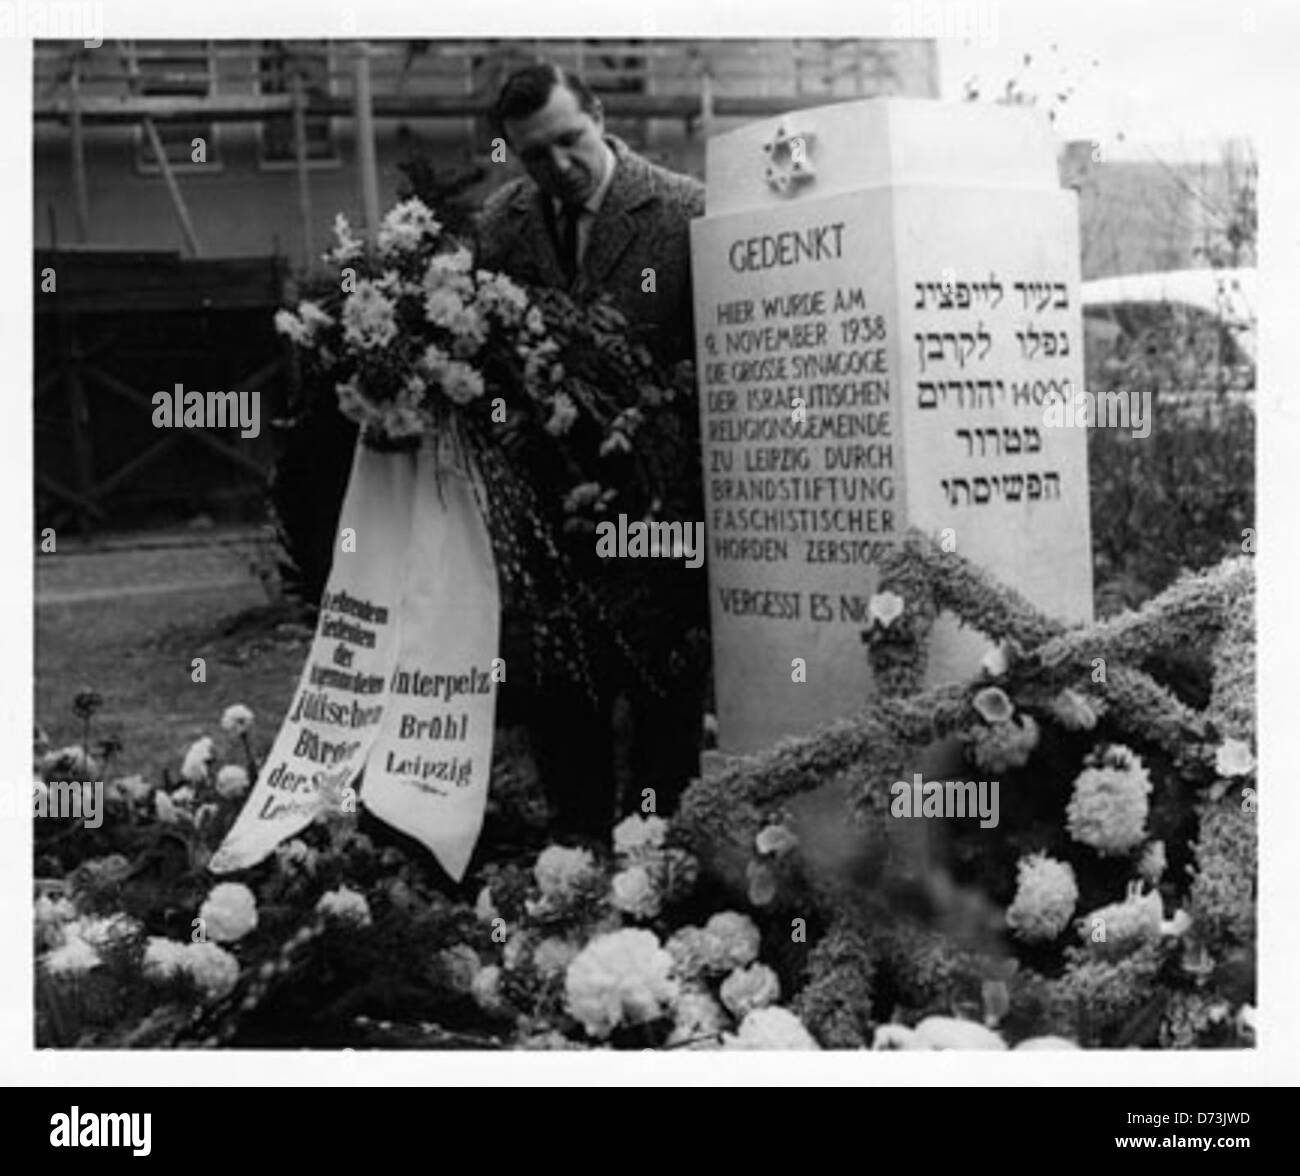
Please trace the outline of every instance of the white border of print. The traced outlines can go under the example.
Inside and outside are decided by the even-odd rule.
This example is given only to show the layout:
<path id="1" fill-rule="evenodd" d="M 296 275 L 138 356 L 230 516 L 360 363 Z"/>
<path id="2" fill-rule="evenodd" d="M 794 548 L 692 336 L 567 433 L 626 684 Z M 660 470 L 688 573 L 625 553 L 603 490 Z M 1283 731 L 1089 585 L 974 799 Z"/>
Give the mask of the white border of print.
<path id="1" fill-rule="evenodd" d="M 942 1064 L 922 1053 L 769 1055 L 760 1053 L 443 1054 L 290 1052 L 114 1053 L 33 1050 L 31 996 L 31 845 L 25 825 L 5 822 L 0 833 L 0 1082 L 25 1084 L 292 1085 L 420 1085 L 613 1083 L 715 1085 L 937 1084 L 1151 1085 L 1295 1084 L 1300 1078 L 1300 1010 L 1290 978 L 1300 971 L 1300 924 L 1282 903 L 1300 891 L 1300 860 L 1286 845 L 1286 833 L 1300 827 L 1297 790 L 1265 784 L 1262 822 L 1259 1049 L 1247 1051 L 946 1055 Z M 1204 78 L 1187 69 L 1187 86 L 1258 98 L 1258 116 L 1247 129 L 1259 149 L 1261 165 L 1261 388 L 1275 387 L 1277 399 L 1261 393 L 1259 510 L 1260 556 L 1260 773 L 1266 781 L 1285 783 L 1289 770 L 1289 731 L 1300 653 L 1290 586 L 1300 581 L 1293 506 L 1300 498 L 1300 399 L 1287 377 L 1300 369 L 1300 333 L 1288 325 L 1300 303 L 1300 247 L 1293 225 L 1300 192 L 1287 120 L 1300 103 L 1289 56 L 1300 29 L 1300 12 L 1283 0 L 1253 0 L 1258 29 L 1249 68 Z M 154 2 L 105 4 L 105 42 L 115 37 L 444 36 L 735 36 L 734 6 L 704 6 L 690 0 L 623 7 L 578 4 L 462 6 L 454 12 L 386 0 L 347 3 L 229 1 L 219 6 L 180 6 Z M 1005 49 L 1102 36 L 1115 46 L 1148 43 L 1153 29 L 1194 28 L 1207 38 L 1242 35 L 1241 11 L 1229 3 L 1165 0 L 1134 7 L 1125 0 L 1043 5 L 1027 0 L 1000 0 L 999 40 Z M 13 261 L 19 276 L 0 290 L 0 353 L 8 358 L 7 428 L 0 432 L 0 496 L 8 533 L 31 552 L 31 270 L 21 248 Z M 30 780 L 32 567 L 11 558 L 0 575 L 12 638 L 6 645 L 1 764 L 7 781 Z M 0 138 L 0 220 L 18 244 L 32 240 L 30 43 L 0 39 L 0 74 L 11 87 Z M 891 3 L 864 11 L 832 0 L 810 0 L 796 8 L 763 0 L 744 7 L 745 36 L 890 36 Z M 940 43 L 940 55 L 970 50 Z"/>

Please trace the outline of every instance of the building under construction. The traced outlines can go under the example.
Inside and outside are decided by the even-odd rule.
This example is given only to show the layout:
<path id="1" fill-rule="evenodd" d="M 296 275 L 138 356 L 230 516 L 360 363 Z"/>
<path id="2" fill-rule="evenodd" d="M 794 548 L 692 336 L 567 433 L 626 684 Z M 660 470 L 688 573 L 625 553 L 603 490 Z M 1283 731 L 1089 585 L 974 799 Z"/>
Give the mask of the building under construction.
<path id="1" fill-rule="evenodd" d="M 150 397 L 172 387 L 260 390 L 265 421 L 282 413 L 293 374 L 286 348 L 271 330 L 271 315 L 293 277 L 317 268 L 337 212 L 368 229 L 396 198 L 411 160 L 472 180 L 467 196 L 475 200 L 514 173 L 511 165 L 493 164 L 487 112 L 502 78 L 517 65 L 540 56 L 580 73 L 601 99 L 609 128 L 637 150 L 680 171 L 701 176 L 708 135 L 750 119 L 845 98 L 881 95 L 938 96 L 937 59 L 933 40 L 645 40 L 591 41 L 110 41 L 93 50 L 78 42 L 36 43 L 34 111 L 38 523 L 91 530 L 176 521 L 202 512 L 219 518 L 256 517 L 274 450 L 270 436 L 235 442 L 211 430 L 156 431 L 150 426 Z"/>

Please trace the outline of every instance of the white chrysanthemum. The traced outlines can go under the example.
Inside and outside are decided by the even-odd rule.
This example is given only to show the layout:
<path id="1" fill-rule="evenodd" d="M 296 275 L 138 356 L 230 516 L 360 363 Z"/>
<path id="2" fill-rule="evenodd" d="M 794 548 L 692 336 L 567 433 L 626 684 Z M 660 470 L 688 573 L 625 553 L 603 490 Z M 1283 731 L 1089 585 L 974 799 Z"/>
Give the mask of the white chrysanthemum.
<path id="1" fill-rule="evenodd" d="M 1041 852 L 1021 857 L 1017 870 L 1017 890 L 1012 904 L 1006 912 L 1006 923 L 1020 938 L 1030 941 L 1044 941 L 1054 939 L 1067 927 L 1075 909 L 1079 892 L 1072 867 L 1067 863 L 1050 858 Z"/>
<path id="2" fill-rule="evenodd" d="M 63 944 L 41 957 L 41 962 L 48 972 L 55 975 L 78 974 L 93 969 L 101 964 L 100 956 L 93 946 L 80 937 L 69 937 Z"/>
<path id="3" fill-rule="evenodd" d="M 614 827 L 612 835 L 614 849 L 617 854 L 629 860 L 640 860 L 652 856 L 665 845 L 669 822 L 656 815 L 643 816 L 639 814 L 631 814 Z M 598 492 L 599 487 L 593 483 L 585 485 L 594 486 Z M 582 488 L 578 486 L 573 493 Z"/>
<path id="4" fill-rule="evenodd" d="M 363 279 L 358 282 L 355 290 L 346 299 L 342 314 L 345 341 L 362 349 L 376 349 L 388 346 L 397 335 L 396 311 L 393 302 L 371 281 Z"/>
<path id="5" fill-rule="evenodd" d="M 326 261 L 341 265 L 360 258 L 364 253 L 364 242 L 353 233 L 350 223 L 342 213 L 337 213 L 333 225 L 335 246 L 323 256 Z"/>
<path id="6" fill-rule="evenodd" d="M 461 405 L 467 404 L 483 395 L 485 388 L 484 380 L 481 374 L 470 365 L 458 360 L 449 360 L 442 373 L 442 391 L 452 402 Z"/>
<path id="7" fill-rule="evenodd" d="M 604 1038 L 622 1023 L 637 1024 L 651 1021 L 663 1015 L 677 995 L 677 984 L 671 977 L 672 957 L 662 948 L 653 932 L 641 929 L 624 929 L 595 937 L 569 965 L 565 978 L 566 1006 L 571 1015 L 581 1023 L 589 1036 Z"/>
<path id="8" fill-rule="evenodd" d="M 240 970 L 238 960 L 229 952 L 214 942 L 189 943 L 184 962 L 185 970 L 205 996 L 214 1000 L 223 998 L 233 990 L 238 980 Z"/>
<path id="9" fill-rule="evenodd" d="M 590 851 L 580 848 L 570 848 L 552 845 L 548 847 L 538 856 L 533 872 L 538 887 L 544 897 L 562 899 L 571 896 L 577 887 L 587 880 L 595 870 L 594 859 Z"/>
<path id="10" fill-rule="evenodd" d="M 579 947 L 570 941 L 556 936 L 551 936 L 541 941 L 534 950 L 532 961 L 533 965 L 540 974 L 548 979 L 564 973 L 579 951 Z"/>
<path id="11" fill-rule="evenodd" d="M 242 795 L 248 788 L 250 783 L 247 771 L 241 765 L 227 764 L 218 771 L 215 785 L 217 793 L 222 797 L 231 798 Z"/>
<path id="12" fill-rule="evenodd" d="M 424 304 L 425 318 L 434 325 L 449 330 L 456 319 L 464 310 L 464 303 L 457 291 L 448 286 L 440 285 L 430 289 L 426 296 Z"/>
<path id="13" fill-rule="evenodd" d="M 335 320 L 314 301 L 302 300 L 298 306 L 298 315 L 300 319 L 313 334 L 317 331 L 334 325 Z M 252 721 L 252 712 L 245 707 L 239 706 L 236 709 L 246 712 L 249 721 Z"/>
<path id="14" fill-rule="evenodd" d="M 455 339 L 454 347 L 457 355 L 464 358 L 474 355 L 487 339 L 488 329 L 487 324 L 478 309 L 471 305 L 466 305 L 451 321 L 449 328 Z"/>
<path id="15" fill-rule="evenodd" d="M 738 1034 L 724 1034 L 723 1047 L 728 1049 L 765 1050 L 816 1050 L 820 1048 L 796 1015 L 781 1006 L 757 1008 L 748 1013 L 740 1024 Z"/>
<path id="16" fill-rule="evenodd" d="M 466 944 L 458 944 L 439 952 L 438 959 L 452 990 L 463 995 L 472 993 L 473 983 L 482 966 L 478 954 Z"/>
<path id="17" fill-rule="evenodd" d="M 238 736 L 247 732 L 253 724 L 254 715 L 251 709 L 242 704 L 234 704 L 224 710 L 221 719 L 221 726 L 224 731 Z"/>
<path id="18" fill-rule="evenodd" d="M 615 874 L 611 881 L 611 902 L 615 908 L 636 919 L 648 920 L 655 917 L 660 911 L 661 897 L 649 873 L 644 866 L 634 865 Z"/>
<path id="19" fill-rule="evenodd" d="M 733 970 L 721 984 L 719 994 L 722 1003 L 737 1020 L 741 1020 L 752 1010 L 769 1006 L 780 1000 L 780 986 L 778 977 L 772 969 L 761 963 L 754 963 L 747 968 Z"/>
<path id="20" fill-rule="evenodd" d="M 192 945 L 171 940 L 164 937 L 150 937 L 147 942 L 142 960 L 142 971 L 147 980 L 166 981 L 187 971 L 189 957 L 188 948 Z"/>
<path id="21" fill-rule="evenodd" d="M 214 754 L 213 740 L 209 737 L 204 736 L 195 741 L 187 751 L 179 773 L 183 779 L 192 783 L 201 783 L 207 779 L 208 766 Z"/>
<path id="22" fill-rule="evenodd" d="M 198 912 L 207 936 L 217 942 L 236 942 L 257 927 L 258 918 L 255 894 L 247 887 L 240 883 L 229 882 L 219 884 L 211 891 Z"/>
<path id="23" fill-rule="evenodd" d="M 527 296 L 524 290 L 504 275 L 491 273 L 480 269 L 477 274 L 478 291 L 475 302 L 484 310 L 495 315 L 505 324 L 512 327 L 519 323 L 529 309 Z"/>
<path id="24" fill-rule="evenodd" d="M 504 1011 L 505 1005 L 501 990 L 501 969 L 495 965 L 490 965 L 481 969 L 474 977 L 471 986 L 471 995 L 481 1010 L 490 1015 L 497 1015 Z"/>
<path id="25" fill-rule="evenodd" d="M 562 392 L 556 394 L 551 403 L 551 415 L 545 423 L 544 428 L 549 435 L 560 436 L 567 434 L 579 415 L 576 405 L 567 394 Z"/>
<path id="26" fill-rule="evenodd" d="M 1086 768 L 1076 779 L 1072 797 L 1067 807 L 1067 828 L 1074 839 L 1095 849 L 1103 856 L 1127 853 L 1145 839 L 1151 781 L 1139 758 L 1124 748 L 1116 747 L 1103 758 L 1103 766 Z"/>
<path id="27" fill-rule="evenodd" d="M 281 308 L 276 311 L 273 317 L 274 330 L 278 333 L 286 336 L 296 345 L 302 347 L 308 347 L 311 342 L 312 335 L 306 324 L 293 312 L 287 309 Z"/>
<path id="28" fill-rule="evenodd" d="M 757 959 L 761 940 L 761 933 L 756 923 L 746 915 L 736 912 L 721 912 L 711 917 L 703 929 L 718 939 L 720 955 L 715 962 L 720 969 L 727 970 L 745 966 Z"/>
<path id="29" fill-rule="evenodd" d="M 443 228 L 430 209 L 418 198 L 412 197 L 394 206 L 383 218 L 376 235 L 376 245 L 382 254 L 410 253 L 418 249 L 425 237 L 436 237 Z"/>
<path id="30" fill-rule="evenodd" d="M 720 1036 L 728 1021 L 726 1014 L 712 995 L 702 989 L 690 988 L 681 992 L 676 1003 L 674 1026 L 665 1044 L 669 1046 L 683 1046 L 689 1049 L 710 1049 L 720 1047 Z"/>
<path id="31" fill-rule="evenodd" d="M 316 908 L 317 913 L 336 920 L 358 926 L 365 926 L 371 923 L 371 915 L 367 900 L 364 895 L 344 886 L 324 894 L 318 902 Z"/>

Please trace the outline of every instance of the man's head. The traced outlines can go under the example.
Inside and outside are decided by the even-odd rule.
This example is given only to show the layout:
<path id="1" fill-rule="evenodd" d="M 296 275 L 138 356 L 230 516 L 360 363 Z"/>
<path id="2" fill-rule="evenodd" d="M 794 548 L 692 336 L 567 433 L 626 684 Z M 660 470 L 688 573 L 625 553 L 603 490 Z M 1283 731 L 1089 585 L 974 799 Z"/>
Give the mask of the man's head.
<path id="1" fill-rule="evenodd" d="M 607 159 L 603 141 L 604 123 L 600 101 L 581 80 L 549 64 L 536 64 L 514 72 L 504 83 L 493 109 L 493 120 L 530 175 L 545 193 L 568 204 L 581 204 L 598 188 L 604 176 Z"/>

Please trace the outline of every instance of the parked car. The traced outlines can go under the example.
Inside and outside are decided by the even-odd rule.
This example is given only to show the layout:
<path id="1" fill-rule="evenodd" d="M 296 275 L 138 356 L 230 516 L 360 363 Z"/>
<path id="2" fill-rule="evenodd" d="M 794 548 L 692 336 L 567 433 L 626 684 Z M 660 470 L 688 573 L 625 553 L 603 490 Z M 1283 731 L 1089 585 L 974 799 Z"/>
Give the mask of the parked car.
<path id="1" fill-rule="evenodd" d="M 1159 404 L 1189 408 L 1218 407 L 1229 403 L 1254 401 L 1257 327 L 1255 294 L 1257 272 L 1254 268 L 1214 269 L 1207 268 L 1134 274 L 1093 280 L 1082 284 L 1086 386 L 1091 390 L 1106 390 L 1141 378 L 1154 390 Z"/>

